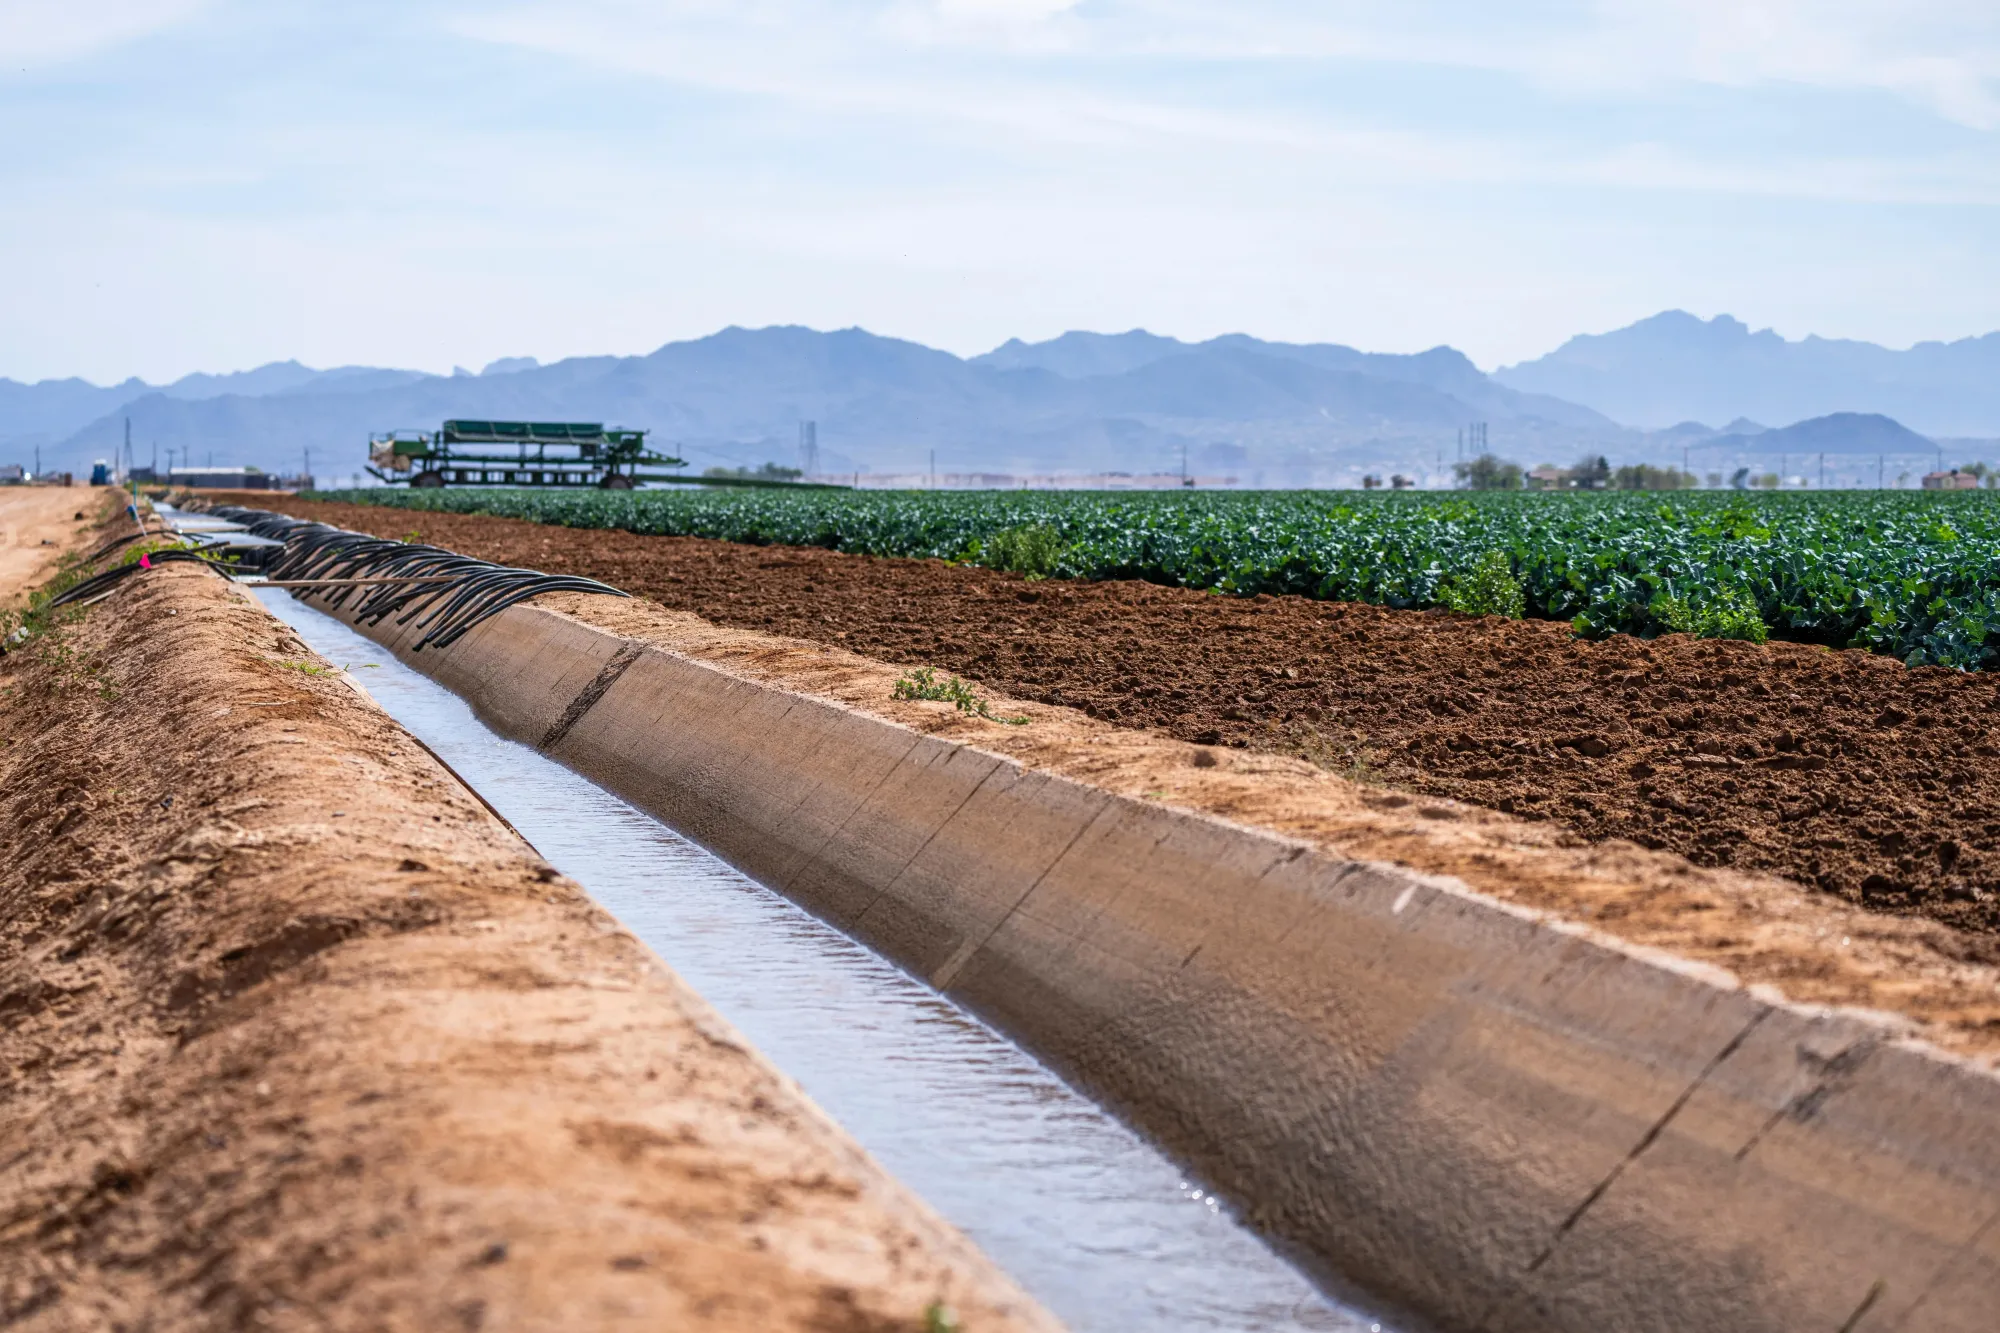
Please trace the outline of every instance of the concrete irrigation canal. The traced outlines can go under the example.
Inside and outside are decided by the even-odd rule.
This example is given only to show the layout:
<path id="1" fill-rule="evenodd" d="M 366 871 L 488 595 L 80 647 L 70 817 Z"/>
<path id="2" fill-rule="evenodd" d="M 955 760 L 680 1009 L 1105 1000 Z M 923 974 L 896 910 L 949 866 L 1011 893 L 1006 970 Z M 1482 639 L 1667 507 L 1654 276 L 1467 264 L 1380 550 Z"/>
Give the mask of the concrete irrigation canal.
<path id="1" fill-rule="evenodd" d="M 629 928 L 893 1173 L 945 1215 L 1074 1329 L 1380 1330 L 1381 1320 L 1333 1307 L 1165 1159 L 1006 1040 L 936 992 L 646 815 L 526 746 L 495 735 L 455 696 L 340 621 L 272 589 L 259 598 L 320 656 L 344 669 L 545 856 Z"/>
<path id="2" fill-rule="evenodd" d="M 25 1327 L 1130 1329 L 1985 1330 L 2000 1291 L 1999 974 L 1987 958 L 1775 881 L 1575 839 L 1501 815 L 995 696 L 974 711 L 908 694 L 906 667 L 665 610 L 576 573 L 551 576 L 273 515 L 219 507 L 204 515 L 126 513 L 60 529 L 74 552 L 0 658 L 8 860 L 0 875 L 0 1102 L 12 1155 L 0 1172 L 0 1323 Z M 267 586 L 248 590 L 182 544 L 227 548 Z"/>

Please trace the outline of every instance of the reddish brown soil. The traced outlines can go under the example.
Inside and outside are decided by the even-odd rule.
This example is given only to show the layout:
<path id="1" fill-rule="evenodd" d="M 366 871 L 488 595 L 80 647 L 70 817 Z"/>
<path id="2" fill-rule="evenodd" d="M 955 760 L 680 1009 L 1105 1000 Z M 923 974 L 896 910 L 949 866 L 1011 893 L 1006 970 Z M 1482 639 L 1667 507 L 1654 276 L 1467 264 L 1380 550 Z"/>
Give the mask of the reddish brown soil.
<path id="1" fill-rule="evenodd" d="M 931 664 L 1025 699 L 1066 705 L 1124 726 L 1156 729 L 1181 739 L 1300 756 L 1371 781 L 1563 823 L 1590 840 L 1626 839 L 1710 865 L 1786 875 L 1869 907 L 1991 933 L 2000 922 L 2000 679 L 1797 645 L 1757 646 L 1686 639 L 1579 641 L 1563 626 L 1267 597 L 1239 600 L 1139 583 L 1028 583 L 1014 576 L 944 564 L 548 527 L 515 520 L 409 512 L 261 497 L 265 506 L 390 537 L 422 528 L 424 539 L 493 560 L 594 577 L 725 625 L 819 640 L 894 662 Z"/>
<path id="2" fill-rule="evenodd" d="M 1054 1328 L 1002 1274 L 889 1178 L 640 945 L 499 822 L 421 747 L 260 608 L 210 574 L 174 565 L 138 576 L 55 633 L 0 661 L 0 1328 L 52 1333 L 89 1330 L 833 1329 L 920 1332 L 938 1298 L 981 1331 Z"/>

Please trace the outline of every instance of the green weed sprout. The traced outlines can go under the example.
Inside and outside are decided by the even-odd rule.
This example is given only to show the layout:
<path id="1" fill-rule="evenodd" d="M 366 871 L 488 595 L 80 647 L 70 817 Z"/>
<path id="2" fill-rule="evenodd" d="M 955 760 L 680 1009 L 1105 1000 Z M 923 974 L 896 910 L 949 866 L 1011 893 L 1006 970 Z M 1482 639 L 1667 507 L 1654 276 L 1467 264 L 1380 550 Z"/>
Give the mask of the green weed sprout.
<path id="1" fill-rule="evenodd" d="M 1655 599 L 1650 608 L 1655 616 L 1672 630 L 1702 638 L 1742 640 L 1759 644 L 1766 642 L 1768 631 L 1755 600 L 1742 588 L 1723 584 L 1698 606 L 1684 599 L 1663 594 Z"/>
<path id="2" fill-rule="evenodd" d="M 1066 546 L 1056 528 L 1043 524 L 1031 524 L 1007 528 L 973 543 L 967 554 L 968 561 L 998 570 L 1019 573 L 1031 579 L 1043 579 L 1053 574 Z"/>
<path id="3" fill-rule="evenodd" d="M 932 667 L 919 667 L 896 681 L 892 693 L 894 699 L 951 702 L 962 712 L 1006 725 L 1015 726 L 1026 725 L 1029 720 L 1026 716 L 1010 718 L 994 714 L 986 700 L 979 696 L 960 678 L 953 676 L 940 680 Z"/>
<path id="4" fill-rule="evenodd" d="M 1508 555 L 1499 549 L 1486 552 L 1470 575 L 1449 579 L 1439 593 L 1443 604 L 1451 610 L 1471 615 L 1497 615 L 1512 619 L 1524 618 L 1526 610 L 1525 594 L 1521 584 L 1513 574 Z"/>

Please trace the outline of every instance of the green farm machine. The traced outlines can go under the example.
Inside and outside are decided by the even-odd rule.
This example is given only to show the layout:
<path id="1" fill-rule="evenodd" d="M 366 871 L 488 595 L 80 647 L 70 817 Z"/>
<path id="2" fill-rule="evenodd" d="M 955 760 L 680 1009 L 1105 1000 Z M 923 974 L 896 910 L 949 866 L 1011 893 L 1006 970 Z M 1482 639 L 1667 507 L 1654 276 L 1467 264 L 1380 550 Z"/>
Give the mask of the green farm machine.
<path id="1" fill-rule="evenodd" d="M 381 481 L 421 488 L 466 485 L 630 490 L 643 483 L 782 489 L 848 489 L 841 485 L 713 469 L 701 475 L 641 470 L 685 467 L 683 460 L 646 450 L 644 430 L 605 427 L 597 423 L 547 423 L 447 420 L 437 432 L 400 431 L 371 435 L 369 473 Z"/>
<path id="2" fill-rule="evenodd" d="M 549 487 L 589 487 L 626 491 L 645 481 L 686 482 L 696 480 L 679 473 L 652 473 L 641 468 L 684 467 L 683 460 L 647 451 L 642 430 L 609 428 L 597 423 L 539 423 L 448 419 L 435 434 L 402 431 L 370 436 L 370 474 L 383 481 L 430 489 L 452 485 L 492 485 Z"/>

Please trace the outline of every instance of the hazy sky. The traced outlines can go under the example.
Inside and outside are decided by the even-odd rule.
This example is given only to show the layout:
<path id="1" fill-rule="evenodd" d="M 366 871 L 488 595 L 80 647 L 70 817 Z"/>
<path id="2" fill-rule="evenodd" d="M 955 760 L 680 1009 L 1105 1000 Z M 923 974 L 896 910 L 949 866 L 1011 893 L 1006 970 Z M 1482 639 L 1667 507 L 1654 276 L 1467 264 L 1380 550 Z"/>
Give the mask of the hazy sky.
<path id="1" fill-rule="evenodd" d="M 2000 4 L 1993 0 L 1079 0 L 527 0 L 523 3 L 227 0 L 0 0 L 0 376 L 168 377 L 286 358 L 445 368 L 511 354 L 633 353 L 730 324 L 858 325 L 966 353 L 1076 327 L 1341 341 L 1377 351 L 1455 344 L 1489 368 L 1672 306 L 1780 329 L 1902 344 L 2000 329 Z"/>

